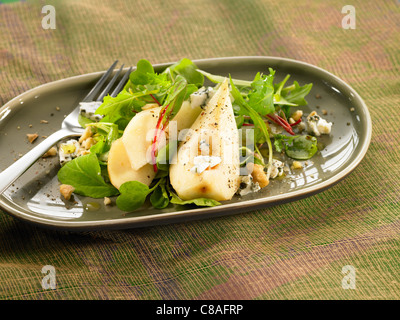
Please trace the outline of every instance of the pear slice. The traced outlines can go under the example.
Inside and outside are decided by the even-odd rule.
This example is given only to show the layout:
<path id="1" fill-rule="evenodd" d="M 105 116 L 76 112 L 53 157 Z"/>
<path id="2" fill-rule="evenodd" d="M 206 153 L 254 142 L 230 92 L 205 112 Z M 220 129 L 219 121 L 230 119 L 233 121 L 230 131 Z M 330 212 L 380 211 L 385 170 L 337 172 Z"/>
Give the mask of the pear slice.
<path id="1" fill-rule="evenodd" d="M 239 144 L 239 136 L 233 112 L 227 78 L 218 90 L 187 132 L 170 166 L 170 182 L 180 198 L 184 200 L 199 198 L 210 198 L 219 201 L 230 200 L 238 189 L 240 183 Z"/>
<path id="2" fill-rule="evenodd" d="M 178 132 L 184 129 L 190 128 L 202 110 L 200 106 L 196 107 L 192 107 L 189 101 L 184 101 L 181 106 L 180 110 L 178 112 L 172 120 L 177 122 L 177 128 Z"/>
<path id="3" fill-rule="evenodd" d="M 138 181 L 149 186 L 156 174 L 151 164 L 147 164 L 136 170 L 131 167 L 131 163 L 126 151 L 125 146 L 121 138 L 114 141 L 111 146 L 109 153 L 108 160 L 108 170 L 110 181 L 118 190 L 124 182 L 131 181 Z"/>
<path id="4" fill-rule="evenodd" d="M 150 147 L 151 145 L 161 108 L 159 107 L 144 110 L 135 115 L 126 127 L 122 136 L 122 141 L 125 147 L 128 158 L 129 158 L 132 169 L 138 170 L 147 164 L 151 163 Z"/>

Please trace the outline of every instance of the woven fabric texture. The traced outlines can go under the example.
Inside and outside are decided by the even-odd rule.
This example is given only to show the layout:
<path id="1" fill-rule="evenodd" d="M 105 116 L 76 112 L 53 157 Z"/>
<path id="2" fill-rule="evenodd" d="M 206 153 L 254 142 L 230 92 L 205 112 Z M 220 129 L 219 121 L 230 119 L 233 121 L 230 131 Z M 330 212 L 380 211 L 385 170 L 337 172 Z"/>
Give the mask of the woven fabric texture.
<path id="1" fill-rule="evenodd" d="M 212 219 L 130 230 L 72 233 L 38 228 L 17 220 L 0 211 L 0 299 L 294 299 L 400 299 L 400 293 L 400 181 L 400 135 L 398 125 L 400 106 L 400 0 L 377 1 L 365 0 L 352 1 L 356 14 L 356 29 L 342 29 L 343 1 L 204 0 L 122 1 L 71 0 L 67 1 L 47 1 L 56 8 L 56 29 L 44 30 L 41 25 L 43 1 L 0 1 L 0 106 L 26 90 L 48 82 L 72 76 L 101 70 L 115 59 L 134 65 L 141 57 L 156 63 L 176 61 L 184 57 L 192 59 L 232 56 L 279 56 L 305 61 L 330 71 L 349 83 L 365 100 L 373 120 L 373 134 L 369 151 L 359 166 L 343 181 L 321 193 L 302 200 L 257 211 Z M 41 283 L 44 275 L 41 271 L 46 264 L 56 268 L 57 290 L 43 290 Z M 356 274 L 356 289 L 344 289 L 342 268 L 347 265 L 355 266 Z"/>

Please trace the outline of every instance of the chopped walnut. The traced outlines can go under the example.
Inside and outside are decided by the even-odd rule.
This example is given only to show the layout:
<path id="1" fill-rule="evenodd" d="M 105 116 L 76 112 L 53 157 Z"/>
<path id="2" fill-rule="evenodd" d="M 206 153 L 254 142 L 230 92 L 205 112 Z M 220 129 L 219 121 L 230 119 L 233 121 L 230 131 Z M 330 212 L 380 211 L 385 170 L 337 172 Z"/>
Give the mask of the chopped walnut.
<path id="1" fill-rule="evenodd" d="M 301 110 L 297 110 L 291 114 L 291 118 L 295 121 L 298 121 L 303 115 L 303 111 Z"/>
<path id="2" fill-rule="evenodd" d="M 63 197 L 67 200 L 70 200 L 73 192 L 74 192 L 75 188 L 73 186 L 65 184 L 61 184 L 63 185 L 60 185 L 60 192 Z"/>
<path id="3" fill-rule="evenodd" d="M 82 147 L 81 146 L 78 150 L 76 155 L 77 157 L 89 154 L 90 152 L 90 150 L 88 150 Z"/>
<path id="4" fill-rule="evenodd" d="M 90 126 L 87 126 L 85 130 L 81 137 L 79 139 L 79 143 L 81 143 L 85 140 L 92 136 L 93 134 L 93 133 Z"/>
<path id="5" fill-rule="evenodd" d="M 107 205 L 111 205 L 111 199 L 107 197 L 104 197 L 104 204 Z"/>
<path id="6" fill-rule="evenodd" d="M 293 161 L 292 168 L 295 169 L 299 169 L 303 168 L 303 166 L 301 162 L 297 161 Z"/>
<path id="7" fill-rule="evenodd" d="M 57 155 L 57 149 L 54 147 L 50 148 L 45 154 L 43 154 L 42 158 L 45 158 L 55 156 Z"/>
<path id="8" fill-rule="evenodd" d="M 32 143 L 38 138 L 38 134 L 36 133 L 32 134 L 27 134 L 28 141 L 31 143 Z"/>
<path id="9" fill-rule="evenodd" d="M 96 143 L 94 139 L 91 137 L 88 138 L 81 143 L 82 147 L 86 149 L 87 150 L 88 150 Z"/>
<path id="10" fill-rule="evenodd" d="M 269 184 L 269 180 L 266 173 L 264 171 L 264 166 L 259 164 L 254 164 L 252 174 L 253 180 L 256 184 L 257 181 L 261 189 L 262 188 L 263 188 Z"/>

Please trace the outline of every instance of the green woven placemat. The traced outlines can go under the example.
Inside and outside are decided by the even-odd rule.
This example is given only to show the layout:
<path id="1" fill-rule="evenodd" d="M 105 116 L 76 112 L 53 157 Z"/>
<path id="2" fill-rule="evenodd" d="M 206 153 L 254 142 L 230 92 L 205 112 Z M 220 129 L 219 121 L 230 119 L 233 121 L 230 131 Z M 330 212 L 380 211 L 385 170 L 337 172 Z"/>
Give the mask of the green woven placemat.
<path id="1" fill-rule="evenodd" d="M 192 59 L 247 55 L 265 55 L 286 57 L 308 62 L 328 70 L 346 81 L 358 91 L 368 105 L 374 125 L 370 149 L 359 167 L 345 180 L 327 191 L 306 199 L 249 213 L 201 221 L 131 230 L 76 233 L 50 231 L 28 225 L 0 211 L 0 299 L 399 299 L 400 191 L 400 152 L 398 122 L 400 102 L 400 1 L 352 1 L 356 12 L 356 29 L 342 29 L 343 1 L 206 1 L 173 0 L 161 1 L 50 1 L 56 10 L 56 29 L 42 29 L 42 1 L 0 2 L 0 104 L 37 85 L 75 75 L 98 71 L 115 59 L 134 65 L 140 58 L 147 58 L 153 63 L 176 61 L 183 57 Z M 56 289 L 44 289 L 42 268 L 48 265 L 55 267 Z M 355 288 L 344 289 L 342 267 L 349 265 L 355 273 Z"/>

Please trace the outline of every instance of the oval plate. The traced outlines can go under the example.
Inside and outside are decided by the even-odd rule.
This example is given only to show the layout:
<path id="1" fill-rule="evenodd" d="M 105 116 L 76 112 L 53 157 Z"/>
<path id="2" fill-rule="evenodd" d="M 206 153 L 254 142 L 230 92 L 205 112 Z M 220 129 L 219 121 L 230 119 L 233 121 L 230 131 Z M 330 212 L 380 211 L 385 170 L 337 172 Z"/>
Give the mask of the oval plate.
<path id="1" fill-rule="evenodd" d="M 105 206 L 102 199 L 91 199 L 79 196 L 74 196 L 75 203 L 65 202 L 59 196 L 59 183 L 56 175 L 59 168 L 57 157 L 40 159 L 0 196 L 0 207 L 15 217 L 34 224 L 55 229 L 74 230 L 122 229 L 213 217 L 252 210 L 296 200 L 318 193 L 332 186 L 348 175 L 360 162 L 366 153 L 371 139 L 372 126 L 368 109 L 359 95 L 341 79 L 322 69 L 306 63 L 284 58 L 270 57 L 230 57 L 194 61 L 199 68 L 211 73 L 241 79 L 252 80 L 257 72 L 268 73 L 268 66 L 276 70 L 276 82 L 281 81 L 286 74 L 291 74 L 288 84 L 296 80 L 301 85 L 313 82 L 313 88 L 307 97 L 308 105 L 300 108 L 307 114 L 315 109 L 321 114 L 323 109 L 328 113 L 323 117 L 334 123 L 331 135 L 323 140 L 325 148 L 308 162 L 303 170 L 292 170 L 284 179 L 272 181 L 269 186 L 256 193 L 241 197 L 236 197 L 216 207 L 194 207 L 172 206 L 162 210 L 157 210 L 146 204 L 140 209 L 131 213 L 122 212 L 115 205 Z M 10 101 L 0 109 L 0 172 L 35 145 L 27 142 L 26 133 L 39 133 L 39 140 L 60 128 L 64 115 L 69 113 L 87 93 L 104 72 L 98 72 L 65 79 L 42 85 L 26 92 Z M 155 70 L 159 72 L 171 64 L 155 65 Z M 95 206 L 98 210 L 89 210 Z"/>

